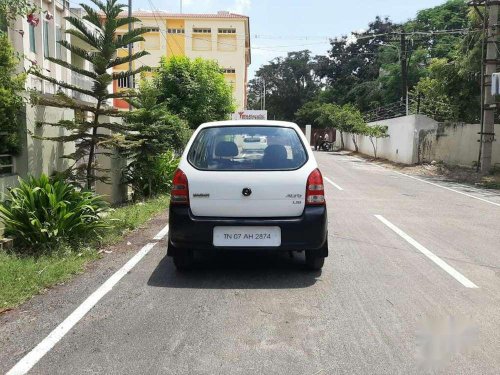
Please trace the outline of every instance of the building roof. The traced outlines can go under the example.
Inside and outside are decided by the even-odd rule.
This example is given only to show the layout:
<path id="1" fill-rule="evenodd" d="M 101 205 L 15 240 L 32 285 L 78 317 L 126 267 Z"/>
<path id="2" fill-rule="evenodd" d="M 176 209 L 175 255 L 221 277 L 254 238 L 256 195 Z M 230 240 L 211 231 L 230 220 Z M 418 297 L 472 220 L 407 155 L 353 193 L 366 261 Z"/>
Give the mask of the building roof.
<path id="1" fill-rule="evenodd" d="M 246 19 L 249 17 L 247 16 L 233 13 L 225 11 L 220 11 L 216 13 L 171 13 L 164 11 L 157 11 L 140 10 L 132 12 L 132 16 L 140 18 L 141 17 L 151 17 L 174 18 L 181 18 L 179 19 L 194 18 L 203 19 L 210 18 L 214 18 L 221 19 L 219 18 L 230 19 Z M 124 11 L 123 16 L 127 15 Z"/>

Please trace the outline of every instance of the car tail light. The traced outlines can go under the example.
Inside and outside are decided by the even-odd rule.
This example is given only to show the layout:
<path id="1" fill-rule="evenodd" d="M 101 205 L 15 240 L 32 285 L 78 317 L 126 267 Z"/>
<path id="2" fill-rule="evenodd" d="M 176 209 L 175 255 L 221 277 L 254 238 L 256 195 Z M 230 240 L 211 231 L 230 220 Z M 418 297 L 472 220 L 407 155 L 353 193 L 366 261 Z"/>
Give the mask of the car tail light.
<path id="1" fill-rule="evenodd" d="M 189 204 L 189 194 L 188 181 L 187 177 L 183 171 L 179 169 L 177 169 L 174 175 L 173 180 L 173 184 L 171 194 L 171 204 L 180 205 L 185 205 Z"/>
<path id="2" fill-rule="evenodd" d="M 306 205 L 325 205 L 325 196 L 324 191 L 323 178 L 321 173 L 319 169 L 315 169 L 309 176 L 307 181 L 306 194 Z"/>

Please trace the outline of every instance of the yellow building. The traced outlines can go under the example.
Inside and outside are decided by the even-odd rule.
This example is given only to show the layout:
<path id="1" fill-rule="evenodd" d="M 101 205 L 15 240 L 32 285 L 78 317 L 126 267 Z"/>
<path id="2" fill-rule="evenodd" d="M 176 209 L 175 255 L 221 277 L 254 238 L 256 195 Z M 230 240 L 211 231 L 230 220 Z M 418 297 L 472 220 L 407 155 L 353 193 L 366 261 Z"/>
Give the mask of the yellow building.
<path id="1" fill-rule="evenodd" d="M 132 15 L 142 21 L 133 25 L 150 29 L 148 33 L 144 34 L 145 41 L 134 45 L 134 52 L 146 50 L 151 54 L 134 62 L 134 68 L 142 64 L 154 67 L 159 65 L 161 57 L 180 56 L 186 56 L 190 58 L 200 57 L 206 59 L 216 60 L 223 69 L 227 81 L 231 84 L 236 105 L 238 110 L 246 109 L 246 102 L 247 70 L 251 60 L 249 26 L 249 17 L 224 11 L 213 14 L 174 14 L 163 12 L 136 11 Z M 124 80 L 115 83 L 115 90 L 126 87 L 128 83 Z M 127 103 L 115 99 L 115 106 L 127 109 Z M 128 66 L 125 64 L 114 69 L 117 71 L 128 70 Z M 125 49 L 120 53 L 125 57 L 129 52 Z M 123 26 L 123 32 L 127 32 L 127 26 Z"/>

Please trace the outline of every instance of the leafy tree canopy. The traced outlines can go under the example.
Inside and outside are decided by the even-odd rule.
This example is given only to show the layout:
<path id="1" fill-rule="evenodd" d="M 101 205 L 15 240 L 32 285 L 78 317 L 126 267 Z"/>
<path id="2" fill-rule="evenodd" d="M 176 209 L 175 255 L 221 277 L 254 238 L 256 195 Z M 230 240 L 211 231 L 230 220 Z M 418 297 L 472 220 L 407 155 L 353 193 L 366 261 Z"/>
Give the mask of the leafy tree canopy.
<path id="1" fill-rule="evenodd" d="M 255 78 L 249 82 L 249 108 L 260 109 L 263 98 L 262 92 L 264 83 L 266 96 L 265 100 L 266 108 L 271 116 L 281 120 L 294 120 L 296 112 L 302 105 L 311 100 L 319 93 L 320 85 L 319 77 L 315 73 L 315 64 L 310 54 L 310 51 L 304 50 L 305 51 L 291 52 L 285 57 L 279 57 L 262 66 L 256 73 Z"/>
<path id="2" fill-rule="evenodd" d="M 227 119 L 235 109 L 231 87 L 225 80 L 220 66 L 214 61 L 197 58 L 193 60 L 186 57 L 173 57 L 162 60 L 155 79 L 155 83 L 159 91 L 158 102 L 164 102 L 170 111 L 188 122 L 189 126 L 194 129 L 204 122 L 214 121 Z"/>

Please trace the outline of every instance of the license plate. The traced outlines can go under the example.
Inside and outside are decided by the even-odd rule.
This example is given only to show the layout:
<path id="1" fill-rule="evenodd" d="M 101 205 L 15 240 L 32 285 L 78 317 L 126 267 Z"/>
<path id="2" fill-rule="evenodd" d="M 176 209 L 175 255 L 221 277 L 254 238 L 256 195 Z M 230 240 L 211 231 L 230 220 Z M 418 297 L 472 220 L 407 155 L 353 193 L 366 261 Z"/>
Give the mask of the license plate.
<path id="1" fill-rule="evenodd" d="M 264 227 L 254 226 L 234 227 L 228 226 L 226 227 L 215 227 L 213 231 L 213 242 L 214 246 L 227 247 L 277 247 L 281 245 L 281 231 L 280 227 Z"/>

